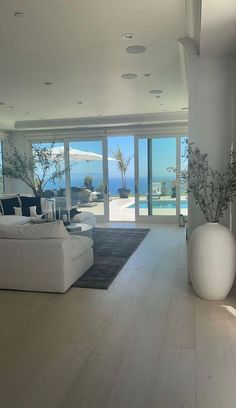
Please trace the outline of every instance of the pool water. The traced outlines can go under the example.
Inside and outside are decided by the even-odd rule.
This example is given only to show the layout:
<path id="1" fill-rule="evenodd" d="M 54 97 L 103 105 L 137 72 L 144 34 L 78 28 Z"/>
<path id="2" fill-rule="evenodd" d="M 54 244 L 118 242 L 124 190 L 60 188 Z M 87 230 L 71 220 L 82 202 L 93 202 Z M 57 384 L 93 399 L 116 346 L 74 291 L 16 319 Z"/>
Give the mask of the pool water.
<path id="1" fill-rule="evenodd" d="M 175 209 L 176 207 L 176 202 L 175 200 L 171 201 L 167 200 L 153 200 L 153 208 L 160 208 L 167 209 L 167 208 L 171 209 Z M 139 208 L 143 209 L 147 209 L 148 207 L 148 201 L 140 201 L 139 204 Z M 188 205 L 187 200 L 182 200 L 180 203 L 180 208 L 183 209 L 187 209 L 188 207 Z M 135 208 L 135 204 L 131 204 L 133 205 L 128 206 L 128 208 Z"/>

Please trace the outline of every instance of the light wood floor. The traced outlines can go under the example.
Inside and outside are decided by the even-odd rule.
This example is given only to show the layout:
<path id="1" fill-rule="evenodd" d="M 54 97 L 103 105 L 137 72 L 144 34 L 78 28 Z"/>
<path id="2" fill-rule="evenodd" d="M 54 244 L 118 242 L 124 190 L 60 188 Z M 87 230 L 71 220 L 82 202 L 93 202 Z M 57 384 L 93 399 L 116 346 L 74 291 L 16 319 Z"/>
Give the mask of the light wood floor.
<path id="1" fill-rule="evenodd" d="M 5 408 L 187 408 L 236 408 L 236 295 L 233 291 L 226 300 L 221 302 L 207 302 L 195 296 L 187 282 L 185 230 L 172 226 L 161 226 L 153 228 L 136 252 L 129 260 L 108 291 L 71 288 L 65 295 L 0 291 L 0 407 Z"/>

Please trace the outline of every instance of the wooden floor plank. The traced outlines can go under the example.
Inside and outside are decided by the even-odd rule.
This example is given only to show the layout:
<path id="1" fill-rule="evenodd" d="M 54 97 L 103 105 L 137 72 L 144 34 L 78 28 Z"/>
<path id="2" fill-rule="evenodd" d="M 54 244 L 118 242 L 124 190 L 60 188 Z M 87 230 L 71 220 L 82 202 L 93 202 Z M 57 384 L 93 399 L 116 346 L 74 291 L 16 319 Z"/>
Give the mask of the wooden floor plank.
<path id="1" fill-rule="evenodd" d="M 178 348 L 163 347 L 159 363 L 150 404 L 147 408 L 196 408 L 195 399 L 195 355 L 194 350 L 190 349 Z M 201 405 L 197 408 L 208 408 L 208 406 Z"/>
<path id="2" fill-rule="evenodd" d="M 197 383 L 196 396 L 197 394 L 197 403 L 199 407 L 218 408 L 235 408 L 236 404 L 236 374 L 235 367 L 236 361 L 232 357 L 232 349 L 230 343 L 234 340 L 229 338 L 225 310 L 222 306 L 224 302 L 215 302 L 205 301 L 199 298 L 195 298 L 196 308 L 196 361 Z M 231 324 L 235 325 L 236 321 L 232 320 Z"/>

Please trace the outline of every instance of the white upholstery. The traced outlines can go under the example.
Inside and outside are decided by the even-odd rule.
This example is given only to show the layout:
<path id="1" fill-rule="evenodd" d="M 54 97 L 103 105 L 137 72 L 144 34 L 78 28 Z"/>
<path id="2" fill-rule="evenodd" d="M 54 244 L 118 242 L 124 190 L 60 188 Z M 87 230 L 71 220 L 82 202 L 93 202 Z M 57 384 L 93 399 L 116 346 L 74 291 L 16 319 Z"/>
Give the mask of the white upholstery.
<path id="1" fill-rule="evenodd" d="M 93 241 L 86 237 L 80 237 L 70 236 L 65 229 L 62 222 L 58 223 L 51 223 L 28 226 L 29 225 L 11 227 L 11 238 L 0 238 L 0 257 L 1 261 L 0 276 L 0 288 L 5 289 L 11 289 L 35 291 L 56 292 L 64 292 L 85 272 L 93 265 Z M 36 227 L 44 230 L 40 235 L 45 236 L 45 227 L 51 228 L 51 224 L 58 224 L 58 230 L 60 235 L 61 225 L 64 229 L 65 237 L 57 238 L 34 238 L 35 229 L 30 227 Z M 0 225 L 0 237 L 6 233 L 6 227 Z M 18 232 L 25 228 L 27 232 Z M 15 229 L 15 236 L 19 238 L 14 238 L 14 227 Z"/>
<path id="2" fill-rule="evenodd" d="M 95 215 L 90 212 L 86 212 L 84 211 L 79 214 L 77 214 L 73 217 L 71 221 L 80 223 L 79 222 L 87 224 L 92 226 L 93 227 L 97 226 L 96 225 L 96 220 Z"/>
<path id="3" fill-rule="evenodd" d="M 63 238 L 67 238 L 69 234 L 63 225 L 62 221 L 56 221 L 54 222 L 38 224 L 14 225 L 2 225 L 0 228 L 0 238 L 13 239 L 40 239 Z"/>
<path id="4" fill-rule="evenodd" d="M 18 225 L 25 224 L 30 222 L 30 217 L 21 216 L 11 215 L 4 215 L 0 217 L 0 225 Z"/>
<path id="5" fill-rule="evenodd" d="M 83 237 L 74 235 L 73 237 L 72 235 L 70 236 L 71 242 L 71 247 L 72 259 L 74 259 L 83 254 L 87 249 L 91 242 L 91 239 L 87 237 L 81 236 Z"/>

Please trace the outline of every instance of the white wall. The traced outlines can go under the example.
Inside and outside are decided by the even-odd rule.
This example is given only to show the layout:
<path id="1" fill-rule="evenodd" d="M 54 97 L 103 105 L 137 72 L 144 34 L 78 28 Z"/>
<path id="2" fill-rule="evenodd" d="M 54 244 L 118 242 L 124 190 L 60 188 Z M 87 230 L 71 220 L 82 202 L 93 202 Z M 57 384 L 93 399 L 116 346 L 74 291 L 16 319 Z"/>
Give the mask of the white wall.
<path id="1" fill-rule="evenodd" d="M 194 142 L 202 151 L 208 153 L 209 163 L 215 169 L 222 169 L 229 156 L 231 144 L 235 136 L 235 131 L 234 127 L 235 121 L 235 87 L 236 57 L 200 57 L 192 54 L 189 58 L 188 74 L 189 96 L 189 136 L 190 142 Z M 199 208 L 190 196 L 189 211 L 189 226 L 191 231 L 198 225 L 206 221 L 205 220 Z M 229 225 L 229 216 L 227 215 L 224 221 L 225 225 Z"/>
<path id="2" fill-rule="evenodd" d="M 234 114 L 232 120 L 232 133 L 234 137 L 233 139 L 234 149 L 236 152 L 236 56 L 233 57 L 234 61 L 232 65 L 232 73 L 233 79 L 232 84 L 233 94 L 232 107 Z M 232 226 L 235 238 L 236 238 L 236 197 L 235 200 L 233 204 L 232 205 Z"/>

